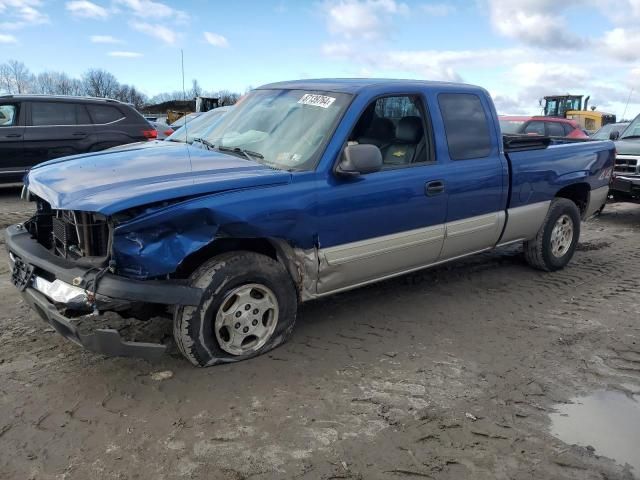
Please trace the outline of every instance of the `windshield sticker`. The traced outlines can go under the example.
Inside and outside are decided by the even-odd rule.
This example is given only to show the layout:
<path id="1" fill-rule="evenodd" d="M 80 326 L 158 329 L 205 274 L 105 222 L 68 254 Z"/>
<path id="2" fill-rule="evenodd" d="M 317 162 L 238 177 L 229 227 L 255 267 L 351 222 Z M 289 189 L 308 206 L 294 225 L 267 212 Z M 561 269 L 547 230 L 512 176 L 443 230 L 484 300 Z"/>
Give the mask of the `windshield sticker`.
<path id="1" fill-rule="evenodd" d="M 336 99 L 333 97 L 315 94 L 305 94 L 297 103 L 299 104 L 315 106 L 319 107 L 326 108 L 330 107 Z"/>

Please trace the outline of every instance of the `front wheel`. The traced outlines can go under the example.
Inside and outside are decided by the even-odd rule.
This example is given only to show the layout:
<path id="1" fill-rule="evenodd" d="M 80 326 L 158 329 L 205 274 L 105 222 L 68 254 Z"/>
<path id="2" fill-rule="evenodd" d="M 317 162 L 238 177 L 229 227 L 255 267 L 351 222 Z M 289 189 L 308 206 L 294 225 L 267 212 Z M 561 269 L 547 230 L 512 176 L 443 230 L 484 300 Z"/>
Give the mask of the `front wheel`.
<path id="1" fill-rule="evenodd" d="M 297 295 L 292 280 L 284 267 L 272 258 L 252 252 L 234 252 L 215 257 L 204 264 L 191 275 L 190 284 L 204 290 L 201 302 L 198 307 L 186 306 L 177 308 L 174 317 L 174 336 L 179 349 L 187 359 L 197 366 L 206 366 L 243 360 L 258 355 L 274 348 L 288 339 L 294 327 L 297 309 Z"/>
<path id="2" fill-rule="evenodd" d="M 552 202 L 544 222 L 537 235 L 534 239 L 524 242 L 524 252 L 527 262 L 535 268 L 546 271 L 554 271 L 564 268 L 570 261 L 575 251 L 580 235 L 580 212 L 575 203 L 570 200 L 562 198 L 556 198 Z"/>

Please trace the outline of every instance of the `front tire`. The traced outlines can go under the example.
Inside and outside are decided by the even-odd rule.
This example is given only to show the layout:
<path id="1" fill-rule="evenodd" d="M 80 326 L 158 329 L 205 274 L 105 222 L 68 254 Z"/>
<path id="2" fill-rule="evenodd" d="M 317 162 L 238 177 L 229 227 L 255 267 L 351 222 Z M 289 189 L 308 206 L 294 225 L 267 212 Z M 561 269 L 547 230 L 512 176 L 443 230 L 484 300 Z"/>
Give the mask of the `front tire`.
<path id="1" fill-rule="evenodd" d="M 570 200 L 562 198 L 555 198 L 552 202 L 544 222 L 535 238 L 529 241 L 524 242 L 524 250 L 525 258 L 529 264 L 535 268 L 545 271 L 554 271 L 564 268 L 569 262 L 573 256 L 580 236 L 580 212 L 575 203 Z"/>
<path id="2" fill-rule="evenodd" d="M 203 290 L 202 302 L 197 307 L 183 306 L 176 308 L 174 316 L 174 336 L 180 352 L 195 366 L 207 366 L 244 360 L 261 354 L 272 349 L 285 342 L 292 334 L 297 312 L 297 294 L 291 278 L 283 266 L 271 258 L 257 253 L 240 251 L 225 254 L 212 258 L 195 271 L 190 277 L 190 284 Z"/>

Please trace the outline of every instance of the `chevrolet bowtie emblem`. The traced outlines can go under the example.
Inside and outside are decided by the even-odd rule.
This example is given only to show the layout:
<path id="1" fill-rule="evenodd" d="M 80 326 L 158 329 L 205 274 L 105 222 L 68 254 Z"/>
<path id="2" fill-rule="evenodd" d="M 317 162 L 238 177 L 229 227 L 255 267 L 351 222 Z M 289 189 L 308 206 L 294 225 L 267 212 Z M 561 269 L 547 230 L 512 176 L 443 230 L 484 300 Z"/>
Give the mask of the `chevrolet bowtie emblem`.
<path id="1" fill-rule="evenodd" d="M 406 152 L 404 151 L 397 151 L 392 154 L 392 155 L 397 157 L 401 157 L 405 155 Z"/>

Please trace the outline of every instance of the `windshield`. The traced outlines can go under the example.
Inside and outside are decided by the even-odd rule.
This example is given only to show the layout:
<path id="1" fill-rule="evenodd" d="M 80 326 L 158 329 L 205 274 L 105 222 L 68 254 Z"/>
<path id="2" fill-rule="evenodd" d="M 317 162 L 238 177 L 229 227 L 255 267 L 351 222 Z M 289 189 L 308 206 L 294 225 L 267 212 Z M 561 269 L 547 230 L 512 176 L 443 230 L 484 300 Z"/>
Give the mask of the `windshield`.
<path id="1" fill-rule="evenodd" d="M 500 119 L 499 122 L 502 134 L 514 134 L 518 133 L 520 128 L 525 122 L 524 120 Z"/>
<path id="2" fill-rule="evenodd" d="M 614 130 L 620 130 L 624 128 L 624 127 L 613 124 L 609 124 L 602 127 L 590 137 L 593 139 L 598 140 L 608 140 L 611 132 Z"/>
<path id="3" fill-rule="evenodd" d="M 620 139 L 631 137 L 636 137 L 640 136 L 640 115 L 638 115 L 627 127 L 621 134 L 619 138 Z"/>
<path id="4" fill-rule="evenodd" d="M 308 170 L 314 168 L 317 154 L 332 134 L 334 128 L 350 100 L 350 95 L 341 93 L 294 90 L 265 89 L 252 91 L 204 137 L 205 141 L 223 151 L 236 150 L 241 156 L 246 156 L 245 151 L 255 160 L 275 168 L 286 170 Z"/>
<path id="5" fill-rule="evenodd" d="M 187 122 L 186 126 L 181 127 L 164 140 L 166 141 L 185 142 L 190 144 L 193 143 L 194 138 L 200 137 L 203 133 L 220 120 L 229 109 L 228 107 L 224 107 L 212 110 L 201 115 Z"/>

